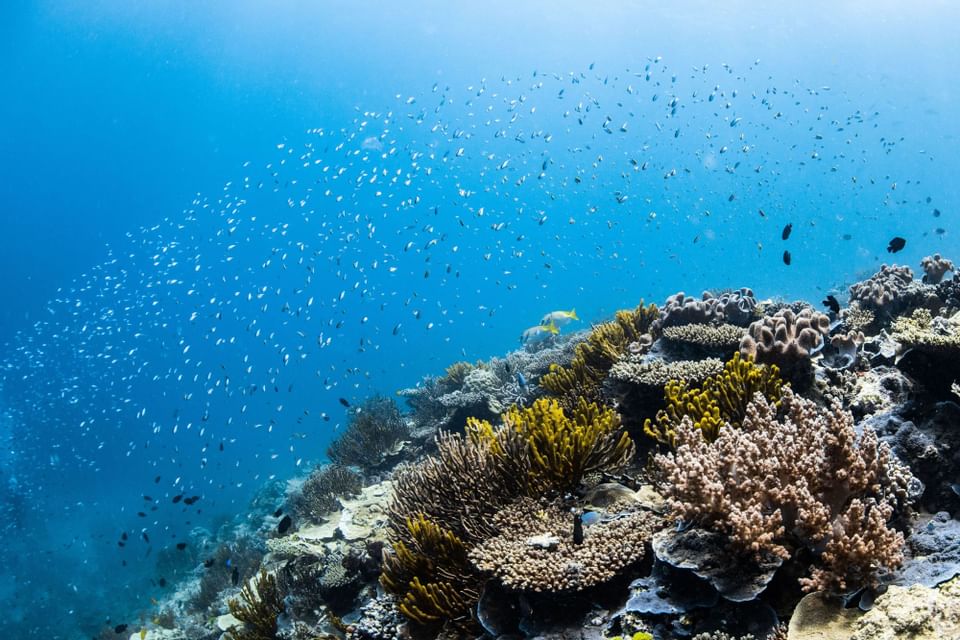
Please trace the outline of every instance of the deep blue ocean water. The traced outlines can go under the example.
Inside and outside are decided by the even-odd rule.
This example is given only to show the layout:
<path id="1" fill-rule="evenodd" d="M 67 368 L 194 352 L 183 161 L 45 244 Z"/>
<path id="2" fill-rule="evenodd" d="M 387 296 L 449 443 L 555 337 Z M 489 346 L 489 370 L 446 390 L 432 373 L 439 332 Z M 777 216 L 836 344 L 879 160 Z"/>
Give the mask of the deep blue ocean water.
<path id="1" fill-rule="evenodd" d="M 0 397 L 3 637 L 86 638 L 117 622 L 134 621 L 170 588 L 157 584 L 175 544 L 243 514 L 250 499 L 272 481 L 284 481 L 318 463 L 346 417 L 340 398 L 355 404 L 376 391 L 389 395 L 459 360 L 485 358 L 519 347 L 518 336 L 550 310 L 576 308 L 584 328 L 622 308 L 715 287 L 751 286 L 760 297 L 820 299 L 894 260 L 918 268 L 920 257 L 937 251 L 956 259 L 958 102 L 959 10 L 945 1 L 910 9 L 891 2 L 806 3 L 793 9 L 714 3 L 477 3 L 451 9 L 446 3 L 158 2 L 146 5 L 104 0 L 96 2 L 10 2 L 0 8 L 0 226 L 2 356 Z M 170 503 L 180 493 L 201 496 L 192 508 Z M 908 240 L 896 257 L 885 250 L 894 235 Z"/>

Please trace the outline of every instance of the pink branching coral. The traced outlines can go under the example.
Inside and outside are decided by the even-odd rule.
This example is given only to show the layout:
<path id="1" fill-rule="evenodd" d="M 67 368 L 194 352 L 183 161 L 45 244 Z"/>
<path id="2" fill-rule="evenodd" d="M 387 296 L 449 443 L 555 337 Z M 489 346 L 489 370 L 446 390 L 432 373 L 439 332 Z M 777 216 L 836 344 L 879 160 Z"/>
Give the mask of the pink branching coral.
<path id="1" fill-rule="evenodd" d="M 741 428 L 723 428 L 715 442 L 709 443 L 687 417 L 676 430 L 676 450 L 656 457 L 674 513 L 683 520 L 728 535 L 734 549 L 759 555 L 768 552 L 788 560 L 799 548 L 808 547 L 818 559 L 809 578 L 800 581 L 806 590 L 841 590 L 874 582 L 878 568 L 897 566 L 902 558 L 903 535 L 888 525 L 896 508 L 906 503 L 911 475 L 867 427 L 857 439 L 852 416 L 836 405 L 825 411 L 784 387 L 780 412 L 758 393 L 749 404 Z"/>

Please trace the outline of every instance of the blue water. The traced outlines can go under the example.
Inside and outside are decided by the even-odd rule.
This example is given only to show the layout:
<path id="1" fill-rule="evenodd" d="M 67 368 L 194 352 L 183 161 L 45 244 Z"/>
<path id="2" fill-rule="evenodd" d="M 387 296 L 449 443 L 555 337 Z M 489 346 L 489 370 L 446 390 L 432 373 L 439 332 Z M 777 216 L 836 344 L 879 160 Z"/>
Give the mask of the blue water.
<path id="1" fill-rule="evenodd" d="M 84 638 L 149 612 L 175 543 L 244 514 L 254 494 L 319 462 L 346 415 L 341 403 L 410 386 L 457 360 L 485 358 L 518 347 L 517 336 L 549 310 L 574 308 L 588 322 L 680 290 L 750 286 L 762 297 L 819 299 L 878 268 L 894 235 L 908 239 L 895 261 L 918 268 L 920 257 L 936 251 L 957 258 L 958 181 L 958 10 L 948 1 L 907 9 L 894 3 L 815 3 L 775 11 L 742 3 L 633 4 L 483 3 L 457 8 L 427 1 L 401 6 L 304 2 L 156 3 L 101 2 L 7 2 L 0 10 L 0 225 L 0 325 L 3 335 L 0 420 L 3 523 L 2 637 Z M 202 497 L 193 507 L 170 503 L 180 493 Z"/>

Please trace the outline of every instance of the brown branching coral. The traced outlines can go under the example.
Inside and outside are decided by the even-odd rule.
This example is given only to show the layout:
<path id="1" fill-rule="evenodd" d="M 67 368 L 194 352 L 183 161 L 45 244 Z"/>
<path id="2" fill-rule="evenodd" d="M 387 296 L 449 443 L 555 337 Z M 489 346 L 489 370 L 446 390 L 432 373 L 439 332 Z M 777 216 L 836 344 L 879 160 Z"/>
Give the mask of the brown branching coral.
<path id="1" fill-rule="evenodd" d="M 568 367 L 552 366 L 551 371 L 540 379 L 541 386 L 559 399 L 565 408 L 573 409 L 581 397 L 590 402 L 602 403 L 601 384 L 612 365 L 633 345 L 650 345 L 656 336 L 652 335 L 653 326 L 659 315 L 656 305 L 643 306 L 643 302 L 635 309 L 618 311 L 613 321 L 595 326 L 586 341 L 576 347 L 573 359 Z"/>
<path id="2" fill-rule="evenodd" d="M 691 388 L 686 381 L 672 380 L 665 385 L 664 392 L 666 407 L 657 413 L 654 419 L 644 421 L 644 432 L 662 443 L 672 444 L 677 429 L 684 418 L 689 418 L 695 428 L 699 429 L 708 442 L 715 440 L 723 425 L 738 427 L 746 414 L 746 409 L 754 394 L 759 392 L 776 404 L 779 400 L 782 384 L 777 366 L 756 365 L 750 357 L 743 358 L 737 353 L 725 364 L 722 372 L 706 379 L 699 388 Z"/>
<path id="3" fill-rule="evenodd" d="M 360 467 L 366 470 L 374 469 L 381 465 L 409 433 L 407 426 L 402 417 L 396 404 L 392 399 L 377 395 L 370 398 L 362 404 L 351 409 L 349 415 L 349 422 L 346 432 L 331 444 L 328 450 L 328 456 L 332 461 L 343 465 Z"/>
<path id="4" fill-rule="evenodd" d="M 228 640 L 275 640 L 278 628 L 277 618 L 284 610 L 282 598 L 275 576 L 262 568 L 259 577 L 252 582 L 246 582 L 241 590 L 241 598 L 228 601 L 230 613 L 244 624 L 244 628 L 237 630 L 232 630 L 226 634 Z"/>
<path id="5" fill-rule="evenodd" d="M 651 512 L 637 509 L 617 514 L 585 528 L 582 544 L 574 543 L 574 518 L 570 511 L 555 503 L 546 504 L 529 498 L 522 498 L 496 515 L 493 522 L 499 533 L 471 551 L 470 557 L 476 567 L 495 576 L 505 585 L 513 589 L 538 592 L 578 591 L 610 580 L 623 568 L 642 559 L 646 542 L 661 524 L 660 518 Z"/>
<path id="6" fill-rule="evenodd" d="M 887 525 L 895 509 L 906 504 L 911 473 L 895 459 L 869 427 L 857 438 L 852 416 L 835 404 L 826 412 L 786 388 L 783 393 L 780 418 L 775 405 L 756 393 L 739 429 L 723 429 L 714 443 L 709 442 L 688 416 L 684 418 L 675 433 L 676 451 L 654 459 L 663 475 L 664 489 L 677 518 L 727 535 L 734 548 L 750 554 L 771 553 L 786 560 L 799 548 L 808 548 L 818 560 L 809 578 L 802 581 L 804 588 L 841 590 L 873 582 L 880 567 L 895 567 L 901 560 L 902 535 Z"/>

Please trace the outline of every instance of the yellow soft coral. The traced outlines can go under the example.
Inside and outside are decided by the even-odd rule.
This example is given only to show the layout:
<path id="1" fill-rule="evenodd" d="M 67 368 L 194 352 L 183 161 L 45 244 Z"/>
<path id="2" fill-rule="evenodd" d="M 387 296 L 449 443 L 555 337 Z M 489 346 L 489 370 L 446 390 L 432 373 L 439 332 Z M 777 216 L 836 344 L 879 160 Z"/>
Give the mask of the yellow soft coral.
<path id="1" fill-rule="evenodd" d="M 529 473 L 532 481 L 545 487 L 563 490 L 575 488 L 586 474 L 598 470 L 610 471 L 624 467 L 634 455 L 634 445 L 628 434 L 621 429 L 618 415 L 611 409 L 587 402 L 581 398 L 569 418 L 556 399 L 540 399 L 528 408 L 513 407 L 502 417 L 506 428 L 515 430 L 526 442 L 531 465 Z"/>
<path id="2" fill-rule="evenodd" d="M 412 541 L 411 547 L 401 541 L 394 543 L 393 554 L 384 556 L 383 569 L 380 580 L 382 585 L 387 591 L 401 596 L 398 609 L 404 616 L 421 624 L 428 624 L 444 620 L 453 620 L 465 616 L 480 595 L 470 586 L 478 582 L 467 556 L 468 549 L 464 542 L 452 532 L 429 520 L 421 514 L 416 518 L 408 518 L 406 525 Z"/>
<path id="3" fill-rule="evenodd" d="M 626 351 L 631 343 L 643 341 L 643 335 L 649 333 L 659 313 L 656 305 L 643 306 L 642 302 L 635 310 L 618 310 L 613 321 L 595 326 L 587 339 L 576 347 L 573 359 L 568 367 L 552 366 L 550 372 L 541 378 L 540 385 L 556 396 L 560 397 L 565 409 L 573 409 L 580 397 L 593 401 L 600 401 L 600 385 L 611 367 Z"/>
<path id="4" fill-rule="evenodd" d="M 671 380 L 665 387 L 664 394 L 666 407 L 658 412 L 654 420 L 647 419 L 644 424 L 645 433 L 661 442 L 672 445 L 676 428 L 684 417 L 688 415 L 709 442 L 715 440 L 724 424 L 739 426 L 744 417 L 747 405 L 757 391 L 778 406 L 781 395 L 782 383 L 776 365 L 756 365 L 751 358 L 744 358 L 738 353 L 724 365 L 724 371 L 707 379 L 701 388 L 690 389 L 685 382 Z"/>

